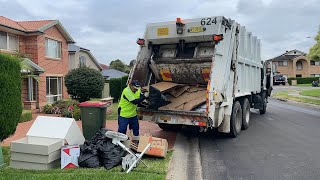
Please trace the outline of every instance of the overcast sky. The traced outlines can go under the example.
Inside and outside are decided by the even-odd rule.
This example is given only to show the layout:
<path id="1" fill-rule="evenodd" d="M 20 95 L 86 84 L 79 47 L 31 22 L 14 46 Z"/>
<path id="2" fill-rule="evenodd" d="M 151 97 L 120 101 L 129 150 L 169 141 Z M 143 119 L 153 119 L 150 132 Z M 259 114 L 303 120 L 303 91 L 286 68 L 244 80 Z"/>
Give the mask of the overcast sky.
<path id="1" fill-rule="evenodd" d="M 0 0 L 0 14 L 14 20 L 29 20 L 58 19 L 76 41 L 78 45 L 91 50 L 95 57 L 102 63 L 109 64 L 112 60 L 119 59 L 123 60 L 127 63 L 136 58 L 138 50 L 138 46 L 135 42 L 138 37 L 142 37 L 147 23 L 166 21 L 171 21 L 179 17 L 183 19 L 196 18 L 211 16 L 218 16 L 222 15 L 235 20 L 259 37 L 262 41 L 262 59 L 268 59 L 281 54 L 287 50 L 297 49 L 307 52 L 311 46 L 316 42 L 313 39 L 317 32 L 320 24 L 320 0 L 159 0 L 88 0 L 63 0 L 59 1 L 39 0 Z"/>

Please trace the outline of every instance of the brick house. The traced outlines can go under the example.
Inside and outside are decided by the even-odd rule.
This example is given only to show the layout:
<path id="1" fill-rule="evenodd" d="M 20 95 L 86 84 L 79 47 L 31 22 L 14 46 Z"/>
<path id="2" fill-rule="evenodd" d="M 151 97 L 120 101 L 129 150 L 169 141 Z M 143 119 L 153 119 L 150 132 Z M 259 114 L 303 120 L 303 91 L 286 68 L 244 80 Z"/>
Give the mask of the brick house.
<path id="1" fill-rule="evenodd" d="M 68 66 L 69 70 L 75 69 L 81 67 L 87 67 L 100 71 L 102 71 L 102 68 L 99 63 L 93 55 L 90 50 L 73 44 L 69 44 L 68 48 L 69 54 L 69 62 Z"/>
<path id="2" fill-rule="evenodd" d="M 274 58 L 273 58 L 268 61 L 272 61 L 272 66 L 274 74 L 278 74 L 282 75 L 287 78 L 290 77 L 320 77 L 320 62 L 315 62 L 317 61 L 310 60 L 306 57 L 306 53 L 303 52 L 298 50 L 290 50 L 292 51 L 287 51 L 283 54 Z"/>
<path id="3" fill-rule="evenodd" d="M 0 16 L 0 53 L 18 54 L 27 57 L 23 59 L 34 69 L 34 74 L 38 76 L 39 81 L 37 81 L 33 78 L 24 78 L 22 85 L 22 99 L 25 109 L 34 109 L 43 107 L 46 103 L 51 103 L 64 98 L 69 98 L 64 83 L 64 77 L 68 72 L 68 43 L 76 43 L 58 20 L 23 21 L 15 21 L 2 16 Z M 26 70 L 22 70 L 22 73 L 29 73 L 30 71 Z"/>

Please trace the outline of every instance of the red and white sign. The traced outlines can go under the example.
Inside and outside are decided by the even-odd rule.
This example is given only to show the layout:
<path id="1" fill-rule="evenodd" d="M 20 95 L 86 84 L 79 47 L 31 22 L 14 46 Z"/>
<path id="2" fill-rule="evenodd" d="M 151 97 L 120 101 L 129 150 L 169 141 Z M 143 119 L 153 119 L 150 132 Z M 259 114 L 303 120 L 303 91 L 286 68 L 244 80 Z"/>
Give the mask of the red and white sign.
<path id="1" fill-rule="evenodd" d="M 80 155 L 80 147 L 78 146 L 73 146 L 67 145 L 69 146 L 63 146 L 61 149 L 61 169 L 75 168 L 79 167 L 78 162 L 78 158 Z"/>

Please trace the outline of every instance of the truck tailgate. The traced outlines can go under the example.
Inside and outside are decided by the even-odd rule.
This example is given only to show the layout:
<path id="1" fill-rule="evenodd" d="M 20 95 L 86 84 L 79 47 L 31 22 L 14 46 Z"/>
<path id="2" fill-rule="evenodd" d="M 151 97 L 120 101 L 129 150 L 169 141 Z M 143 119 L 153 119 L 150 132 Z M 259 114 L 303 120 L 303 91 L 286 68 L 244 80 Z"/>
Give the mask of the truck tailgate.
<path id="1" fill-rule="evenodd" d="M 208 116 L 206 112 L 189 111 L 171 110 L 154 110 L 143 108 L 138 108 L 138 115 L 140 120 L 148 121 L 152 121 L 156 123 L 177 124 L 187 125 L 198 126 L 207 126 Z"/>

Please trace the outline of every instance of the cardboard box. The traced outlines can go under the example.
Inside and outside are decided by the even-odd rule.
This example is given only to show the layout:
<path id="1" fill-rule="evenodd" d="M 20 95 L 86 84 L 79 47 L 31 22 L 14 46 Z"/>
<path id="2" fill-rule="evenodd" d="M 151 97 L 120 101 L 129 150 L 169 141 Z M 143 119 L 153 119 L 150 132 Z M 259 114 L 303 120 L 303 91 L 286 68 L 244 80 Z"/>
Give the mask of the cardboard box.
<path id="1" fill-rule="evenodd" d="M 61 149 L 61 169 L 75 168 L 79 167 L 78 162 L 78 158 L 80 155 L 80 147 L 78 146 L 63 146 Z"/>
<path id="2" fill-rule="evenodd" d="M 161 157 L 166 157 L 168 148 L 168 143 L 166 139 L 159 138 L 155 137 L 153 137 L 150 135 L 142 135 L 144 136 L 140 136 L 139 143 L 137 150 L 138 152 L 142 152 L 147 145 L 147 144 L 151 143 L 151 147 L 147 150 L 145 154 L 152 156 Z"/>

